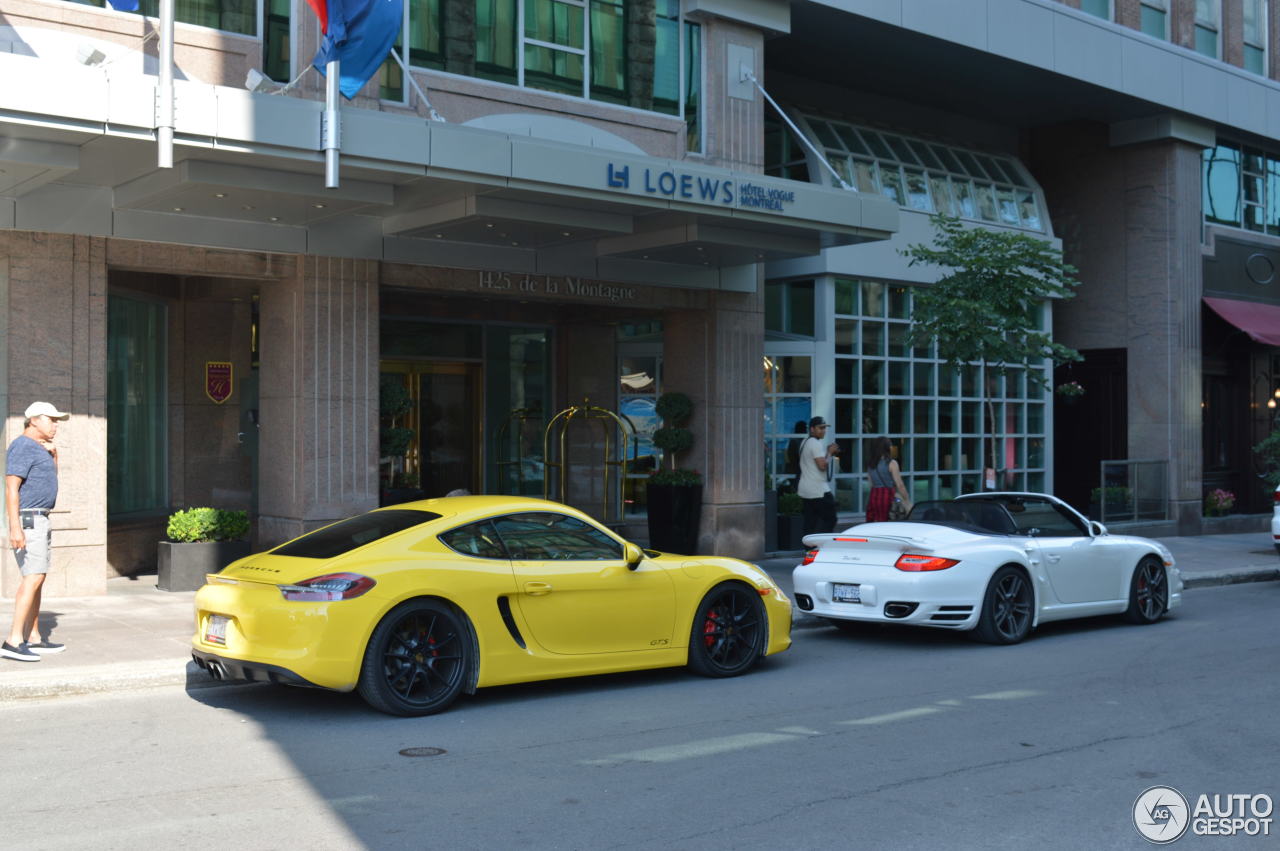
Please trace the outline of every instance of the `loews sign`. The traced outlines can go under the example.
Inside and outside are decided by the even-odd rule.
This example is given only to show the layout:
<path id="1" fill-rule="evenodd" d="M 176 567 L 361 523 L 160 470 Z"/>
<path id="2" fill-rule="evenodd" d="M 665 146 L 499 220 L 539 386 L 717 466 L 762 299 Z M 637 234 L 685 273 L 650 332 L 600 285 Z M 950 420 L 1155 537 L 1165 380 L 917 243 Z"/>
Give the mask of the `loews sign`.
<path id="1" fill-rule="evenodd" d="M 606 185 L 611 188 L 633 191 L 637 190 L 654 196 L 712 204 L 769 210 L 781 212 L 795 201 L 795 191 L 746 182 L 736 182 L 730 178 L 706 176 L 672 170 L 659 171 L 648 167 L 636 169 L 634 190 L 632 182 L 633 173 L 630 165 L 620 166 L 610 163 L 607 168 Z"/>

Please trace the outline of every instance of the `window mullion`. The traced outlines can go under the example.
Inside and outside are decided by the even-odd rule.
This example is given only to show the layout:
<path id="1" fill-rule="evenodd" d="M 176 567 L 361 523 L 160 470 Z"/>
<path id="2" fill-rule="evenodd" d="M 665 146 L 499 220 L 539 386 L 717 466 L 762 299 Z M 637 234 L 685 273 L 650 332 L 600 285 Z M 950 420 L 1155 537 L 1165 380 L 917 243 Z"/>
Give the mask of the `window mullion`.
<path id="1" fill-rule="evenodd" d="M 520 0 L 516 0 L 517 18 L 516 24 L 517 34 L 517 55 L 516 59 L 517 73 L 517 85 L 523 88 L 525 84 L 525 4 Z"/>
<path id="2" fill-rule="evenodd" d="M 583 84 L 582 97 L 590 100 L 592 32 L 590 26 L 590 4 L 584 0 L 582 4 L 582 21 L 584 46 L 581 51 L 570 49 L 573 53 L 581 53 L 583 57 Z"/>
<path id="3" fill-rule="evenodd" d="M 686 91 L 687 85 L 686 72 L 687 50 L 683 3 L 682 1 L 677 17 L 676 38 L 678 47 L 677 52 L 678 57 L 677 66 L 678 79 L 677 84 L 677 113 L 681 120 L 685 122 L 687 135 L 688 129 L 686 111 Z M 686 150 L 688 144 L 686 139 Z"/>
<path id="4" fill-rule="evenodd" d="M 588 53 L 587 49 L 581 48 L 577 48 L 553 42 L 548 42 L 535 39 L 525 39 L 526 45 L 541 47 L 561 52 L 571 53 L 586 57 Z"/>

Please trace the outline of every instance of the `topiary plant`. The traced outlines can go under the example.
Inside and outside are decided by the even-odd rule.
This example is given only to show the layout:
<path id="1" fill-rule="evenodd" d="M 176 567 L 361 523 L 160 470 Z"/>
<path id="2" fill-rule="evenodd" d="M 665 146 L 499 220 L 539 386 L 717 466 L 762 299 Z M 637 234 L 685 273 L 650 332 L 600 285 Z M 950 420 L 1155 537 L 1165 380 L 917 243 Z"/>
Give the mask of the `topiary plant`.
<path id="1" fill-rule="evenodd" d="M 672 469 L 675 469 L 675 457 L 693 447 L 693 433 L 683 425 L 691 417 L 693 410 L 693 402 L 687 395 L 677 392 L 663 393 L 658 399 L 655 408 L 657 413 L 663 420 L 664 426 L 654 432 L 653 441 L 671 460 Z"/>
<path id="2" fill-rule="evenodd" d="M 241 540 L 247 536 L 250 528 L 247 511 L 224 510 L 207 507 L 198 507 L 175 512 L 169 517 L 166 533 L 170 541 L 177 543 L 200 543 Z"/>

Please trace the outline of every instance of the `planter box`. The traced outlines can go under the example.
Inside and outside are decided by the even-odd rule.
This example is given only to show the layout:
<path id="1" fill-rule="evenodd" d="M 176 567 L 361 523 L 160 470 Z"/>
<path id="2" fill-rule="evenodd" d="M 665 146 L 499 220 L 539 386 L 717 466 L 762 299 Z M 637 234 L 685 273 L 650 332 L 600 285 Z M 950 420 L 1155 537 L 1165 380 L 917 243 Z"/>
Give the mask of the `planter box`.
<path id="1" fill-rule="evenodd" d="M 165 541 L 158 543 L 158 570 L 157 589 L 165 591 L 195 591 L 204 585 L 206 574 L 218 572 L 228 564 L 250 554 L 251 548 L 248 541 L 197 543 L 174 543 Z"/>
<path id="2" fill-rule="evenodd" d="M 765 552 L 773 552 L 778 550 L 778 524 L 769 522 L 768 519 L 777 517 L 777 509 L 778 493 L 773 490 L 766 490 L 765 495 Z"/>
<path id="3" fill-rule="evenodd" d="M 657 485 L 649 484 L 647 488 L 649 539 L 649 547 L 663 552 L 690 555 L 697 554 L 703 486 Z"/>
<path id="4" fill-rule="evenodd" d="M 780 551 L 790 551 L 803 550 L 804 546 L 802 542 L 804 525 L 803 515 L 779 515 L 777 518 L 778 547 Z"/>

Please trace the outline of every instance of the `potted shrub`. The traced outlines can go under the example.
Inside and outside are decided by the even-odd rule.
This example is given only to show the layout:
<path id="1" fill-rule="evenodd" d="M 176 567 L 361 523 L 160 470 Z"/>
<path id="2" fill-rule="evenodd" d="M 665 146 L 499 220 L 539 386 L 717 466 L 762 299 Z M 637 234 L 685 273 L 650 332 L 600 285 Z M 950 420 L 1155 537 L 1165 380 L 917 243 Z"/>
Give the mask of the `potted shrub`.
<path id="1" fill-rule="evenodd" d="M 1231 512 L 1235 505 L 1235 496 L 1233 492 L 1221 488 L 1217 488 L 1208 492 L 1205 497 L 1205 514 L 1209 517 L 1223 517 Z"/>
<path id="2" fill-rule="evenodd" d="M 693 435 L 684 425 L 692 414 L 694 404 L 686 394 L 673 392 L 660 395 L 655 407 L 664 424 L 653 436 L 653 443 L 663 451 L 670 464 L 668 468 L 655 471 L 649 478 L 647 485 L 649 543 L 652 548 L 662 551 L 683 554 L 693 554 L 697 551 L 703 487 L 701 475 L 697 470 L 676 467 L 676 457 L 692 447 Z"/>
<path id="3" fill-rule="evenodd" d="M 205 574 L 215 573 L 231 562 L 250 554 L 250 545 L 247 539 L 250 527 L 247 512 L 198 507 L 175 512 L 170 516 L 166 531 L 169 540 L 158 543 L 158 589 L 168 591 L 195 591 L 205 584 Z"/>
<path id="4" fill-rule="evenodd" d="M 794 492 L 785 492 L 778 495 L 777 533 L 778 547 L 783 551 L 803 550 L 803 519 L 802 514 L 803 502 L 800 496 Z"/>
<path id="5" fill-rule="evenodd" d="M 1134 509 L 1131 490 L 1127 487 L 1119 486 L 1109 486 L 1104 489 L 1099 487 L 1091 490 L 1089 514 L 1090 519 L 1096 519 L 1105 522 L 1133 519 Z M 1103 499 L 1104 495 L 1106 516 L 1103 516 Z"/>

